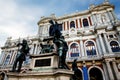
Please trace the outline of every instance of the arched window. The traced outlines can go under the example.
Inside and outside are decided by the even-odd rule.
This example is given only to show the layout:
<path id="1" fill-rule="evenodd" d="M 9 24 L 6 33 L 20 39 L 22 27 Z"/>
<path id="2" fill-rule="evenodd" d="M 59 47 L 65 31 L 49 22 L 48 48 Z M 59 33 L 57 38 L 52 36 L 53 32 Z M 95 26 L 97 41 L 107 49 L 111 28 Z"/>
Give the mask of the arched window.
<path id="1" fill-rule="evenodd" d="M 73 28 L 71 27 L 75 28 L 75 23 L 76 22 L 72 21 L 70 23 L 70 28 Z"/>
<path id="2" fill-rule="evenodd" d="M 113 52 L 120 52 L 120 47 L 118 43 L 119 42 L 113 41 L 111 41 L 110 44 L 111 48 Z"/>
<path id="3" fill-rule="evenodd" d="M 85 27 L 89 26 L 88 21 L 86 18 L 84 19 L 83 20 L 83 26 Z"/>
<path id="4" fill-rule="evenodd" d="M 78 57 L 79 55 L 79 45 L 76 43 L 72 43 L 70 47 L 70 56 L 73 57 Z"/>
<path id="5" fill-rule="evenodd" d="M 87 41 L 85 45 L 86 47 L 87 56 L 94 55 L 96 55 L 96 49 L 95 44 L 91 41 Z"/>

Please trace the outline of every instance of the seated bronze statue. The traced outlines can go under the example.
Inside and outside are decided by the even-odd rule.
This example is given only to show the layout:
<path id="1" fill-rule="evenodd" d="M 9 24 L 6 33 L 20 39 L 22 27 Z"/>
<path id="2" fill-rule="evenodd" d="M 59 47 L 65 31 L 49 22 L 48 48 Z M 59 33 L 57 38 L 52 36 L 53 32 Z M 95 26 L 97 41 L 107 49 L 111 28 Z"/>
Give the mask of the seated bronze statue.
<path id="1" fill-rule="evenodd" d="M 54 47 L 51 43 L 50 45 L 48 40 L 47 44 L 43 45 L 42 42 L 40 45 L 42 49 L 41 50 L 41 54 L 44 53 L 48 53 L 53 52 Z"/>

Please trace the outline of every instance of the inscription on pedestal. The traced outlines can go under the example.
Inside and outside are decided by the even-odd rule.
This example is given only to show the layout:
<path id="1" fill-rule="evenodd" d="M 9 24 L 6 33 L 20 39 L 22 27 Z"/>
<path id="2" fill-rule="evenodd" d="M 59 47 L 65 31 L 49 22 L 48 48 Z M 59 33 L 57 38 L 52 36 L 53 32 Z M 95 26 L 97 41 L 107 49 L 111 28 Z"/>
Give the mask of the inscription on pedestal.
<path id="1" fill-rule="evenodd" d="M 42 67 L 47 66 L 51 66 L 51 58 L 47 58 L 49 59 L 41 59 L 35 60 L 35 66 L 33 67 Z"/>

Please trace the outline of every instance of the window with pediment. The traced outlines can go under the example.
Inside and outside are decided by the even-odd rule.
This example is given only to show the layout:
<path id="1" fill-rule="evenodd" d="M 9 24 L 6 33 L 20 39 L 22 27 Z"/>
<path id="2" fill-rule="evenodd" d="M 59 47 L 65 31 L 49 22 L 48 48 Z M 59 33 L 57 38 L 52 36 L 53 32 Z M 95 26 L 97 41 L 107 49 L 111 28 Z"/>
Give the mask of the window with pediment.
<path id="1" fill-rule="evenodd" d="M 117 41 L 111 41 L 110 44 L 112 51 L 113 52 L 120 52 L 120 47 Z"/>

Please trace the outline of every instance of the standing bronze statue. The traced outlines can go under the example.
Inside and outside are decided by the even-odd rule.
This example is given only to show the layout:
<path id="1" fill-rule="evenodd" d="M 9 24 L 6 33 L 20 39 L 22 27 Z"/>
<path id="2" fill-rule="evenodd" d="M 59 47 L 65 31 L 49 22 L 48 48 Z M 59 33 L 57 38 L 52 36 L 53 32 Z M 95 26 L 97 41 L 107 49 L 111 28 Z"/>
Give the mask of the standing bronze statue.
<path id="1" fill-rule="evenodd" d="M 16 70 L 17 63 L 19 62 L 19 63 L 17 71 L 18 72 L 22 71 L 21 70 L 21 68 L 24 60 L 25 61 L 26 60 L 26 56 L 29 52 L 30 49 L 27 43 L 27 42 L 28 41 L 23 39 L 22 43 L 17 44 L 18 47 L 21 46 L 21 49 L 18 49 L 18 52 L 21 52 L 17 54 L 16 59 L 13 65 L 12 72 L 15 72 Z"/>
<path id="2" fill-rule="evenodd" d="M 72 69 L 74 72 L 73 76 L 72 76 L 71 80 L 82 80 L 80 75 L 81 73 L 81 72 L 78 68 L 77 63 L 77 59 L 75 59 L 72 64 Z"/>
<path id="3" fill-rule="evenodd" d="M 66 63 L 65 62 L 66 58 L 66 54 L 68 50 L 68 47 L 66 41 L 64 40 L 64 36 L 63 38 L 61 31 L 60 33 L 59 25 L 56 21 L 50 20 L 49 22 L 51 25 L 49 29 L 49 36 L 53 36 L 54 37 L 53 41 L 57 47 L 57 52 L 59 57 L 59 61 L 58 68 L 65 69 L 69 69 Z"/>

